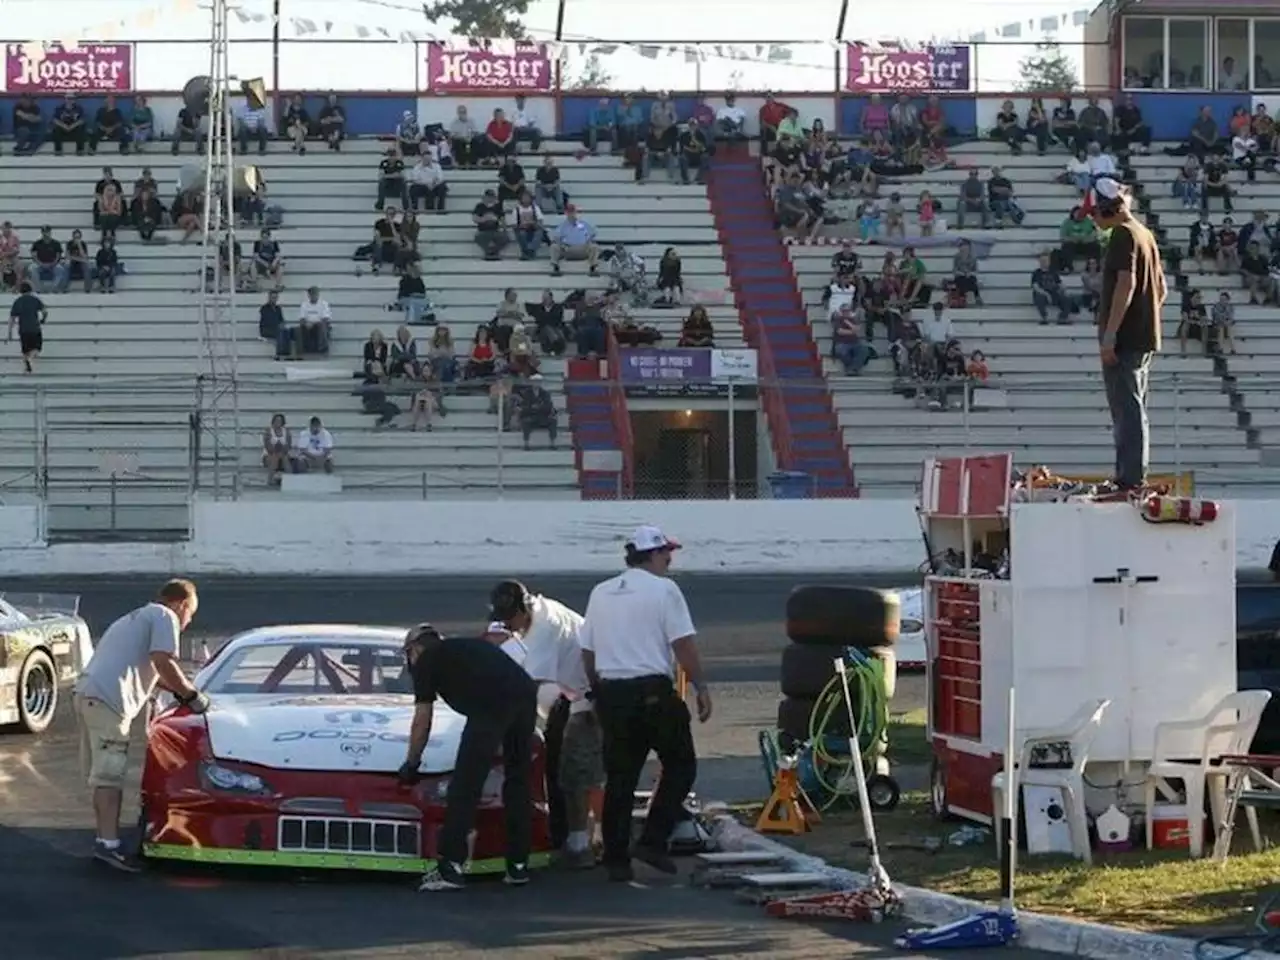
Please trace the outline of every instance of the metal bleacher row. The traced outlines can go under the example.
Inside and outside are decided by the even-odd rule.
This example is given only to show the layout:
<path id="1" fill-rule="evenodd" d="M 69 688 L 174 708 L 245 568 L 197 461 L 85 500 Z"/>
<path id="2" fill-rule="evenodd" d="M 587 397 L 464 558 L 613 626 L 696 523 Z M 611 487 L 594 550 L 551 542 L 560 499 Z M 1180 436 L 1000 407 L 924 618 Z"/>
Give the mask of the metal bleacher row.
<path id="1" fill-rule="evenodd" d="M 978 391 L 972 410 L 935 410 L 893 391 L 892 363 L 881 331 L 877 357 L 859 377 L 849 377 L 830 356 L 831 326 L 819 299 L 829 280 L 832 246 L 795 244 L 789 248 L 806 305 L 863 497 L 909 497 L 917 485 L 922 456 L 966 450 L 1012 450 L 1021 464 L 1043 463 L 1065 472 L 1110 475 L 1113 458 L 1111 429 L 1101 385 L 1092 315 L 1079 314 L 1071 326 L 1040 325 L 1031 303 L 1030 276 L 1039 253 L 1057 247 L 1060 223 L 1077 200 L 1074 188 L 1053 182 L 1065 165 L 1065 153 L 1011 155 L 1003 145 L 972 142 L 952 151 L 958 169 L 929 173 L 881 190 L 899 190 L 909 208 L 925 188 L 943 202 L 943 218 L 952 223 L 960 183 L 968 168 L 1000 166 L 1013 182 L 1026 219 L 1020 228 L 981 230 L 969 225 L 960 235 L 995 242 L 978 267 L 984 305 L 947 311 L 967 354 L 981 349 L 990 365 L 992 390 Z M 1250 305 L 1237 277 L 1197 276 L 1191 264 L 1190 284 L 1211 304 L 1222 289 L 1231 291 L 1236 307 L 1236 354 L 1215 361 L 1194 348 L 1180 357 L 1175 336 L 1180 312 L 1181 292 L 1173 289 L 1164 311 L 1165 348 L 1154 368 L 1151 402 L 1153 471 L 1194 471 L 1199 484 L 1247 492 L 1268 481 L 1258 450 L 1280 431 L 1280 394 L 1274 389 L 1280 369 L 1280 308 Z M 1185 250 L 1194 214 L 1172 197 L 1169 189 L 1181 160 L 1163 155 L 1158 146 L 1149 156 L 1134 156 L 1133 165 L 1173 243 Z M 1280 179 L 1262 172 L 1254 184 L 1233 172 L 1237 226 L 1247 223 L 1254 211 L 1280 209 Z M 920 248 L 935 286 L 951 276 L 953 247 Z M 864 270 L 876 272 L 885 247 L 861 247 Z M 1222 222 L 1220 200 L 1211 205 L 1215 223 Z"/>
<path id="2" fill-rule="evenodd" d="M 262 431 L 274 412 L 283 412 L 294 431 L 304 430 L 309 416 L 320 416 L 335 438 L 335 462 L 346 492 L 455 498 L 577 497 L 578 481 L 563 392 L 564 360 L 544 356 L 540 368 L 561 412 L 562 441 L 554 451 L 539 443 L 526 452 L 516 436 L 501 436 L 484 394 L 447 397 L 448 414 L 430 433 L 377 432 L 352 391 L 364 341 L 375 327 L 391 340 L 404 314 L 385 310 L 397 285 L 389 270 L 379 277 L 351 256 L 372 234 L 379 142 L 349 141 L 340 154 L 318 149 L 298 158 L 282 143 L 272 143 L 267 155 L 246 158 L 261 168 L 284 223 L 277 233 L 286 263 L 281 305 L 289 317 L 312 284 L 319 287 L 334 316 L 330 357 L 275 363 L 273 345 L 258 339 L 258 308 L 267 293 L 239 295 L 235 331 L 238 343 L 239 462 L 246 492 L 268 494 L 260 464 Z M 0 395 L 0 496 L 29 488 L 39 444 L 47 444 L 50 506 L 77 511 L 86 524 L 109 495 L 102 482 L 102 456 L 127 451 L 138 458 L 133 483 L 116 485 L 120 508 L 142 515 L 185 502 L 192 455 L 187 416 L 198 406 L 196 375 L 209 371 L 198 324 L 199 237 L 190 243 L 142 244 L 132 230 L 121 229 L 118 244 L 126 270 L 114 295 L 86 294 L 75 283 L 67 294 L 49 294 L 45 352 L 33 377 L 23 377 L 16 346 L 0 358 L 0 374 L 15 387 Z M 726 272 L 704 190 L 656 179 L 642 186 L 610 156 L 577 158 L 569 144 L 547 145 L 558 154 L 566 190 L 606 246 L 623 241 L 647 259 L 652 271 L 668 244 L 681 250 L 686 288 L 725 300 Z M 490 320 L 506 286 L 515 287 L 528 302 L 549 288 L 560 298 L 575 288 L 603 289 L 608 269 L 592 279 L 582 263 L 566 263 L 563 276 L 551 277 L 545 247 L 537 261 L 521 262 L 513 243 L 500 262 L 485 262 L 473 242 L 471 210 L 497 174 L 494 170 L 451 171 L 447 212 L 421 214 L 422 271 L 440 323 L 451 328 L 459 355 L 466 356 L 475 327 Z M 46 223 L 64 243 L 76 227 L 92 240 L 92 187 L 108 164 L 128 192 L 144 165 L 152 169 L 167 205 L 181 167 L 196 162 L 188 148 L 177 158 L 158 145 L 141 156 L 57 157 L 47 147 L 33 157 L 0 156 L 0 220 L 12 220 L 26 250 Z M 658 328 L 674 346 L 685 310 L 633 310 L 637 322 Z M 732 306 L 711 305 L 710 313 L 723 346 L 743 344 Z M 299 379 L 299 366 L 332 371 L 329 379 Z M 423 350 L 431 327 L 413 328 Z M 220 418 L 229 420 L 229 400 L 219 400 Z M 250 247 L 256 231 L 241 230 L 241 240 Z M 200 471 L 201 486 L 211 482 L 208 468 Z"/>

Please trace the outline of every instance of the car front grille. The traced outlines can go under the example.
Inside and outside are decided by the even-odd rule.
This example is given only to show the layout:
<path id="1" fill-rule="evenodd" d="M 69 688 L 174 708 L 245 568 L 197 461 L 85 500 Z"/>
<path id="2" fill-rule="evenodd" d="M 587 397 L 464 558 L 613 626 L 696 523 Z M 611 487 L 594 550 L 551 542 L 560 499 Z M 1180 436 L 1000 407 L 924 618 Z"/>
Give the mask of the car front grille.
<path id="1" fill-rule="evenodd" d="M 278 851 L 283 852 L 299 852 L 369 854 L 391 857 L 416 858 L 421 857 L 421 829 L 419 824 L 384 820 L 328 817 L 307 817 L 281 816 L 279 820 Z"/>

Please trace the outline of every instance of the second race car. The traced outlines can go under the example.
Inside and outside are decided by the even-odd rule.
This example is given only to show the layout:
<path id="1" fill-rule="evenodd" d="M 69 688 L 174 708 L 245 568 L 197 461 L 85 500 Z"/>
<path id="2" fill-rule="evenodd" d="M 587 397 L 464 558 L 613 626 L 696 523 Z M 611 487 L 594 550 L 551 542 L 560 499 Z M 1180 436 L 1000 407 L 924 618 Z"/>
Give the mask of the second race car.
<path id="1" fill-rule="evenodd" d="M 87 624 L 78 614 L 79 598 L 75 596 L 45 594 L 28 596 L 8 595 L 0 598 L 0 725 L 15 724 L 30 733 L 42 733 L 53 721 L 59 699 L 59 686 L 76 678 L 92 655 L 92 642 Z"/>

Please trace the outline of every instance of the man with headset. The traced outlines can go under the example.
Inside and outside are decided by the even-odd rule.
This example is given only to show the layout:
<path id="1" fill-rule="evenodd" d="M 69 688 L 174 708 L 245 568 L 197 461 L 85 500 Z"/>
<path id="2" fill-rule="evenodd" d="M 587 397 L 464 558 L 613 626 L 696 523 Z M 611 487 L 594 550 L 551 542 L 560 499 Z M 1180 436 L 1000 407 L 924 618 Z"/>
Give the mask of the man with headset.
<path id="1" fill-rule="evenodd" d="M 518 580 L 503 580 L 492 589 L 490 616 L 522 638 L 526 653 L 523 667 L 535 681 L 559 691 L 556 702 L 567 701 L 567 711 L 554 765 L 548 749 L 547 790 L 559 794 L 564 807 L 565 829 L 562 864 L 576 869 L 593 868 L 597 863 L 590 844 L 590 814 L 599 804 L 599 795 L 604 783 L 601 730 L 592 704 L 579 639 L 583 617 L 560 602 L 532 593 Z"/>
<path id="2" fill-rule="evenodd" d="M 1167 296 L 1166 280 L 1157 241 L 1151 231 L 1133 216 L 1128 189 L 1118 180 L 1103 176 L 1095 184 L 1094 221 L 1110 234 L 1103 266 L 1103 286 L 1098 316 L 1100 352 L 1104 385 L 1112 420 L 1116 455 L 1114 485 L 1117 494 L 1126 496 L 1145 485 L 1149 460 L 1149 427 L 1146 405 L 1151 360 L 1161 347 L 1161 312 Z"/>
<path id="3" fill-rule="evenodd" d="M 666 575 L 679 544 L 656 527 L 642 525 L 625 545 L 626 571 L 597 585 L 592 591 L 579 637 L 585 666 L 603 731 L 606 780 L 603 816 L 604 859 L 611 881 L 631 881 L 633 857 L 667 874 L 677 869 L 669 854 L 669 841 L 698 772 L 689 711 L 674 685 L 677 666 L 682 667 L 695 690 L 700 722 L 709 720 L 713 704 L 704 680 L 689 609 L 679 586 Z M 650 752 L 656 752 L 663 768 L 639 842 L 631 848 L 634 794 Z"/>

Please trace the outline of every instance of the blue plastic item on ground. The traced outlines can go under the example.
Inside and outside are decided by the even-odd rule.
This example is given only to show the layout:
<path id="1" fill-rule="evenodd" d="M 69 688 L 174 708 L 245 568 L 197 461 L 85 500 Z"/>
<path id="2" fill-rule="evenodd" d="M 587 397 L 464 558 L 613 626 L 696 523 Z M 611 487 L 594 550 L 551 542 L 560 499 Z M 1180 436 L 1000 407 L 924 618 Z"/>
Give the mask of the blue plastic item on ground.
<path id="1" fill-rule="evenodd" d="M 813 497 L 813 480 L 810 474 L 800 471 L 778 471 L 768 475 L 768 481 L 770 485 L 773 499 L 808 499 Z"/>
<path id="2" fill-rule="evenodd" d="M 1016 914 L 1004 911 L 985 911 L 942 926 L 911 931 L 896 939 L 895 945 L 901 949 L 919 950 L 928 949 L 971 949 L 1008 946 L 1019 938 Z"/>

